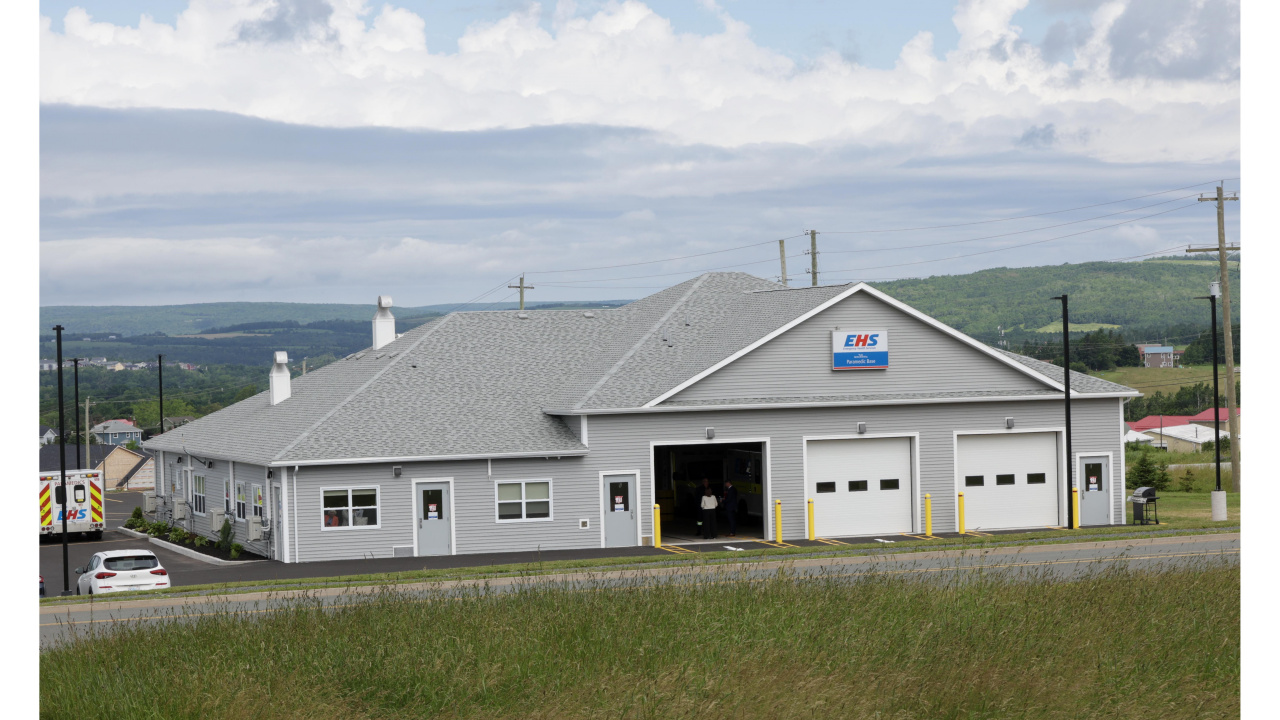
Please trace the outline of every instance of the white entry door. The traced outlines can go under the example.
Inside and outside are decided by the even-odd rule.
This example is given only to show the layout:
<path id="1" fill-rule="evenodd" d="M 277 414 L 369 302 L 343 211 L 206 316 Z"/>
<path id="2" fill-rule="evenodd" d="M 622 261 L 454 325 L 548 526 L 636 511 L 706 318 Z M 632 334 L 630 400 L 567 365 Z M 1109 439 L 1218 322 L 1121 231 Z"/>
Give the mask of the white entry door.
<path id="1" fill-rule="evenodd" d="M 809 440 L 806 446 L 807 497 L 814 500 L 815 534 L 822 537 L 840 537 L 907 532 L 912 530 L 912 485 L 911 438 L 901 437 L 828 440 Z"/>
<path id="2" fill-rule="evenodd" d="M 959 491 L 965 494 L 966 528 L 974 530 L 1058 526 L 1058 470 L 1057 433 L 1045 432 L 998 434 L 964 435 L 958 437 Z"/>

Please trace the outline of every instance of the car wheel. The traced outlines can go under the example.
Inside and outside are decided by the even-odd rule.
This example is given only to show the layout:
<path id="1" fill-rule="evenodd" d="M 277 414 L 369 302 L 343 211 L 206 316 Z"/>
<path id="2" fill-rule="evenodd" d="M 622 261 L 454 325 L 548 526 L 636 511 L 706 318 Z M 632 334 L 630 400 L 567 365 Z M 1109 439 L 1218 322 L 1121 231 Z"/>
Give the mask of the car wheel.
<path id="1" fill-rule="evenodd" d="M 77 585 L 76 591 L 76 595 L 81 595 L 81 590 L 79 585 Z"/>

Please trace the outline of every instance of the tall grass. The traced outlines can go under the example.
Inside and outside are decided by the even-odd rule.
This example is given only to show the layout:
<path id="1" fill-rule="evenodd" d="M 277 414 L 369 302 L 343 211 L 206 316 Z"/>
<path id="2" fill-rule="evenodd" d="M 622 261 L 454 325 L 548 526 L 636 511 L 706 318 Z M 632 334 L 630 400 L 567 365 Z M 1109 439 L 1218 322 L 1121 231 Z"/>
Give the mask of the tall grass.
<path id="1" fill-rule="evenodd" d="M 829 575 L 803 579 L 784 573 L 757 582 L 729 574 L 647 586 L 591 581 L 564 588 L 532 583 L 512 591 L 408 596 L 394 591 L 328 610 L 315 601 L 293 602 L 267 614 L 211 615 L 124 626 L 45 651 L 41 659 L 42 716 L 77 718 L 405 718 L 436 717 L 555 718 L 1059 718 L 1128 717 L 1201 718 L 1239 716 L 1239 568 L 1207 562 L 1197 568 L 1141 570 L 1099 568 L 1069 581 L 1053 579 L 1045 569 L 1013 575 L 994 573 L 863 573 L 856 582 Z"/>

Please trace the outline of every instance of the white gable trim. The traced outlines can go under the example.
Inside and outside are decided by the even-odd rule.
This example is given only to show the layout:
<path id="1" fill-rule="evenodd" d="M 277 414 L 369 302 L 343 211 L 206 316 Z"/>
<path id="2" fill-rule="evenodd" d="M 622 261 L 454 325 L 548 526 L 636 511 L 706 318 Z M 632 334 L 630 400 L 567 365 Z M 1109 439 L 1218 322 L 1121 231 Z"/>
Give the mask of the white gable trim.
<path id="1" fill-rule="evenodd" d="M 668 399 L 823 311 L 859 292 L 863 292 L 925 323 L 931 327 L 1036 380 L 1054 389 L 1063 391 L 1062 385 L 980 342 L 893 298 L 864 283 L 858 283 L 759 339 L 648 402 L 643 407 L 650 408 Z"/>

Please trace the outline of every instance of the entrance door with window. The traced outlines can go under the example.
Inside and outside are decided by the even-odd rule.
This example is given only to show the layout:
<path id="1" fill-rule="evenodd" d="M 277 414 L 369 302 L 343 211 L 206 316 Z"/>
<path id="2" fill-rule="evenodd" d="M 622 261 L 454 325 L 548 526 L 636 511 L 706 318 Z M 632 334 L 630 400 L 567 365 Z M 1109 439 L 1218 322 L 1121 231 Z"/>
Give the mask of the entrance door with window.
<path id="1" fill-rule="evenodd" d="M 450 503 L 449 493 L 451 488 L 448 483 L 417 483 L 415 487 L 417 511 L 416 525 L 417 543 L 417 556 L 435 555 L 448 555 L 452 553 L 452 541 Z"/>
<path id="2" fill-rule="evenodd" d="M 280 484 L 272 484 L 273 510 L 270 520 L 270 527 L 274 541 L 274 558 L 279 559 L 284 557 L 283 548 L 283 532 L 280 531 L 283 526 L 282 521 L 284 517 L 282 509 L 282 493 Z"/>
<path id="3" fill-rule="evenodd" d="M 605 495 L 604 529 L 605 547 L 624 547 L 637 545 L 636 516 L 636 493 L 637 478 L 633 473 L 603 476 L 603 491 Z"/>
<path id="4" fill-rule="evenodd" d="M 1110 523 L 1111 482 L 1109 457 L 1105 456 L 1082 456 L 1080 460 L 1081 475 L 1076 479 L 1080 494 L 1080 521 L 1082 525 L 1106 525 Z"/>

